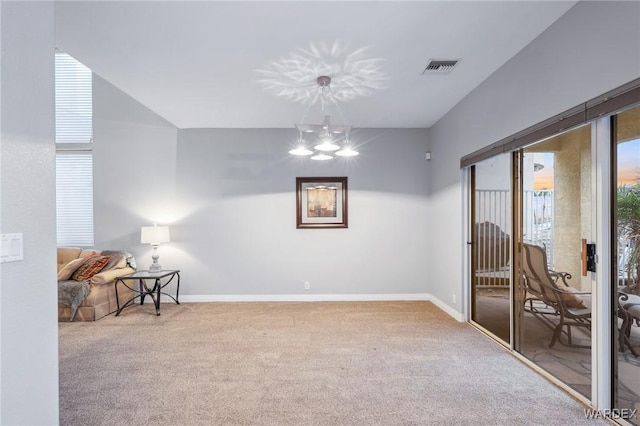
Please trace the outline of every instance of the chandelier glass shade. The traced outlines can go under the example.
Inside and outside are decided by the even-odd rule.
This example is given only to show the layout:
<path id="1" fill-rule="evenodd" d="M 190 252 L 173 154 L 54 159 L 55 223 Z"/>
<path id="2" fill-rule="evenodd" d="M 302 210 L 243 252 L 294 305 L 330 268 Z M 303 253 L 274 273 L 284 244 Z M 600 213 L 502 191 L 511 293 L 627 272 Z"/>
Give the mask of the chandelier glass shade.
<path id="1" fill-rule="evenodd" d="M 345 142 L 345 143 L 342 148 L 338 151 L 336 153 L 337 156 L 346 157 L 350 157 L 359 155 L 359 152 L 354 149 L 348 142 Z"/>
<path id="2" fill-rule="evenodd" d="M 290 154 L 298 156 L 307 156 L 313 154 L 313 151 L 309 150 L 305 145 L 304 141 L 302 137 L 302 134 L 300 134 L 300 137 L 295 147 L 289 151 Z"/>
<path id="3" fill-rule="evenodd" d="M 333 157 L 330 155 L 323 153 L 315 153 L 315 155 L 313 155 L 310 157 L 312 160 L 319 161 L 331 160 Z"/>
<path id="4" fill-rule="evenodd" d="M 311 156 L 311 160 L 323 161 L 332 159 L 334 154 L 338 156 L 346 157 L 359 155 L 352 145 L 349 139 L 349 135 L 352 129 L 351 125 L 335 125 L 331 123 L 331 118 L 326 112 L 326 104 L 330 98 L 335 104 L 335 99 L 330 96 L 331 92 L 330 86 L 331 78 L 327 76 L 319 76 L 317 80 L 319 91 L 318 98 L 320 102 L 324 121 L 320 124 L 296 124 L 296 128 L 299 133 L 299 137 L 296 146 L 289 151 L 290 154 L 300 156 Z M 313 146 L 313 150 L 308 147 L 304 137 L 308 139 L 309 146 Z"/>

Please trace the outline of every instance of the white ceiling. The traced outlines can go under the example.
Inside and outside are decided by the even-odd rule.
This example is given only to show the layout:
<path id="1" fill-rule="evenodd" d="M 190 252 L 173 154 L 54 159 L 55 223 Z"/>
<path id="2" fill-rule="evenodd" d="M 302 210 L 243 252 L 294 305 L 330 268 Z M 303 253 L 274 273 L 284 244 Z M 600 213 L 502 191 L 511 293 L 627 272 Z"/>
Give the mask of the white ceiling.
<path id="1" fill-rule="evenodd" d="M 356 127 L 388 127 L 411 128 L 430 127 L 484 80 L 534 39 L 571 7 L 577 1 L 473 1 L 469 2 L 447 1 L 379 2 L 370 1 L 326 2 L 163 1 L 123 2 L 105 1 L 57 1 L 56 6 L 56 28 L 57 46 L 75 57 L 98 74 L 179 128 L 290 128 L 304 117 L 308 121 L 321 121 L 320 106 L 311 106 L 305 116 L 305 105 L 274 94 L 258 81 L 263 77 L 258 71 L 290 58 L 301 49 L 319 48 L 320 60 L 344 64 L 345 54 L 364 48 L 362 55 L 378 65 L 386 78 L 379 89 L 371 89 L 370 94 L 340 104 L 344 119 Z M 421 75 L 431 58 L 462 60 L 449 75 Z M 348 52 L 338 52 L 337 59 L 322 54 L 322 46 L 339 46 Z M 312 86 L 317 76 L 310 72 L 295 75 Z"/>

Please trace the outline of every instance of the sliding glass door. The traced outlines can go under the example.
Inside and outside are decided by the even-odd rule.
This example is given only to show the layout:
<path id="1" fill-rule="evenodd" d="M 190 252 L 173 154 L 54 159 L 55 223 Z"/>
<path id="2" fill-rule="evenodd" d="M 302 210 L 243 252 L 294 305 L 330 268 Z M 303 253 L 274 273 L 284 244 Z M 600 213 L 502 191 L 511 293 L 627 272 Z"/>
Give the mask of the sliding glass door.
<path id="1" fill-rule="evenodd" d="M 472 320 L 505 343 L 510 344 L 511 304 L 510 300 L 511 288 L 511 217 L 512 213 L 511 190 L 511 155 L 505 154 L 478 163 L 472 167 L 472 196 L 471 200 L 472 216 L 471 231 L 472 235 L 470 243 L 471 252 L 472 286 Z"/>
<path id="2" fill-rule="evenodd" d="M 615 237 L 614 249 L 617 256 L 617 264 L 614 270 L 613 288 L 615 305 L 613 322 L 618 333 L 618 339 L 614 343 L 617 355 L 614 359 L 614 407 L 627 414 L 640 407 L 640 340 L 640 105 L 620 113 L 613 117 L 614 155 L 615 192 L 613 213 L 615 229 L 611 230 Z M 637 416 L 628 419 L 636 424 L 640 423 Z"/>
<path id="3" fill-rule="evenodd" d="M 585 257 L 587 244 L 592 244 L 595 233 L 592 229 L 592 140 L 590 124 L 580 127 L 526 147 L 520 152 L 520 177 L 515 198 L 519 201 L 518 251 L 521 263 L 516 273 L 518 277 L 515 308 L 515 328 L 518 337 L 515 349 L 531 361 L 586 397 L 591 398 L 591 290 L 595 279 L 593 273 L 588 271 Z"/>

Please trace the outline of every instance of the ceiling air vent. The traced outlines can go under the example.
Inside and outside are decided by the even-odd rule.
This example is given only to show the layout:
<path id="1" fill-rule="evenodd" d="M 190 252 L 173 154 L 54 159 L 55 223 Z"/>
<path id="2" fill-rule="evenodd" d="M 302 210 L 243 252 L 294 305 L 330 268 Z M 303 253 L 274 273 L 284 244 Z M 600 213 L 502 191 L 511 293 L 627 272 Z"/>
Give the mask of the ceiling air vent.
<path id="1" fill-rule="evenodd" d="M 456 65 L 460 60 L 438 60 L 432 59 L 424 70 L 422 74 L 447 74 L 451 73 Z"/>

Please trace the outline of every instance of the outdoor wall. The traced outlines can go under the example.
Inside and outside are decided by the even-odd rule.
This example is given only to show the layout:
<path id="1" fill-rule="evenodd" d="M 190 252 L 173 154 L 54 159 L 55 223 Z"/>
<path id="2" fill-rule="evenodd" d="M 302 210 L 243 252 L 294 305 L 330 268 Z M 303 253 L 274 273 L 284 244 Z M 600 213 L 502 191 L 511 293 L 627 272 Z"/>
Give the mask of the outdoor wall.
<path id="1" fill-rule="evenodd" d="M 429 292 L 459 311 L 463 311 L 462 298 L 464 277 L 463 257 L 466 252 L 463 236 L 463 207 L 462 174 L 458 165 L 461 157 L 636 78 L 640 76 L 640 2 L 579 2 L 535 40 L 485 81 L 430 129 L 429 138 L 431 144 L 432 160 L 430 173 L 429 226 L 428 233 L 430 241 L 428 254 Z M 598 66 L 604 63 L 616 64 L 611 67 Z"/>
<path id="2" fill-rule="evenodd" d="M 151 248 L 140 244 L 140 227 L 144 225 L 164 224 L 173 220 L 172 212 L 177 208 L 175 196 L 177 128 L 100 77 L 94 74 L 93 83 L 94 155 L 94 246 L 99 249 L 122 249 L 130 251 L 140 260 L 139 267 L 147 268 L 150 262 Z"/>
<path id="3" fill-rule="evenodd" d="M 582 246 L 581 242 L 583 238 L 590 242 L 594 239 L 591 230 L 592 225 L 591 144 L 591 127 L 585 126 L 556 137 L 558 150 L 554 152 L 554 217 L 553 270 L 571 273 L 572 278 L 570 284 L 582 291 L 590 291 L 590 277 L 582 275 Z"/>
<path id="4" fill-rule="evenodd" d="M 0 5 L 1 27 L 1 98 L 0 161 L 0 233 L 22 233 L 24 260 L 0 264 L 0 425 L 53 425 L 58 423 L 58 348 L 56 266 L 54 96 L 54 2 L 13 2 L 1 1 Z"/>
<path id="5" fill-rule="evenodd" d="M 427 199 L 429 162 L 424 159 L 428 150 L 427 133 L 425 129 L 361 129 L 353 133 L 353 141 L 361 144 L 359 157 L 320 162 L 290 156 L 287 152 L 296 136 L 294 129 L 194 129 L 179 131 L 177 179 L 177 191 L 185 208 L 184 217 L 173 224 L 175 235 L 176 265 L 184 270 L 184 296 L 215 295 L 225 296 L 240 295 L 253 300 L 264 294 L 266 299 L 293 298 L 323 299 L 322 295 L 334 295 L 339 299 L 354 294 L 356 299 L 384 295 L 388 298 L 407 298 L 428 293 L 427 247 L 430 239 L 427 233 Z M 296 229 L 295 178 L 302 176 L 348 176 L 348 229 Z M 304 281 L 312 283 L 309 291 L 304 290 Z"/>

